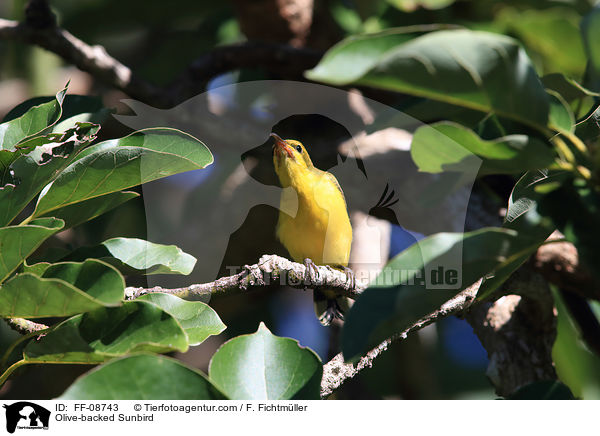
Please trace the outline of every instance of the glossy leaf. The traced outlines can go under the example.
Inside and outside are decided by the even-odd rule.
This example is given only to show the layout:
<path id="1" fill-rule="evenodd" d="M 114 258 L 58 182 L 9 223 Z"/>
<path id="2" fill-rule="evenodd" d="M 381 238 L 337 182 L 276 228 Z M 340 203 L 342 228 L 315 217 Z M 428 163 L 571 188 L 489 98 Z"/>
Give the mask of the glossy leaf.
<path id="1" fill-rule="evenodd" d="M 140 195 L 136 192 L 130 191 L 122 191 L 108 194 L 90 199 L 49 212 L 53 217 L 59 218 L 65 220 L 65 228 L 70 228 L 91 220 L 99 216 Z"/>
<path id="2" fill-rule="evenodd" d="M 300 347 L 296 340 L 274 336 L 262 322 L 256 333 L 236 337 L 222 345 L 212 357 L 209 369 L 210 380 L 231 399 L 272 400 L 297 399 L 318 399 L 322 374 L 322 363 L 316 354 L 310 349 Z"/>
<path id="3" fill-rule="evenodd" d="M 24 226 L 13 226 L 0 228 L 0 283 L 2 283 L 18 266 L 22 264 L 27 257 L 37 249 L 43 241 L 60 230 L 64 227 L 64 221 L 53 218 L 40 218 Z"/>
<path id="4" fill-rule="evenodd" d="M 411 146 L 411 155 L 415 163 L 421 171 L 436 173 L 447 171 L 471 171 L 481 165 L 479 175 L 499 173 L 521 173 L 530 169 L 545 168 L 555 160 L 555 153 L 548 145 L 536 138 L 523 135 L 510 135 L 491 141 L 481 139 L 475 132 L 458 124 L 449 122 L 440 122 L 431 125 L 421 127 L 415 132 Z"/>
<path id="5" fill-rule="evenodd" d="M 110 112 L 109 110 L 103 107 L 102 99 L 98 96 L 80 95 L 69 94 L 64 97 L 60 119 L 53 125 L 48 130 L 55 133 L 63 132 L 76 126 L 76 122 L 88 122 L 96 124 L 100 124 L 106 120 Z M 51 102 L 56 99 L 53 95 L 43 97 L 34 97 L 18 105 L 14 108 L 4 117 L 3 123 L 14 119 L 20 117 L 32 107 Z"/>
<path id="6" fill-rule="evenodd" d="M 594 105 L 594 97 L 599 97 L 600 94 L 596 93 L 585 88 L 580 84 L 574 80 L 560 73 L 554 73 L 543 76 L 541 80 L 546 89 L 557 92 L 566 102 L 574 113 L 575 118 L 578 119 L 588 114 Z"/>
<path id="7" fill-rule="evenodd" d="M 53 264 L 46 268 L 42 276 L 44 278 L 59 279 L 71 284 L 82 291 L 105 304 L 117 304 L 124 298 L 125 281 L 119 272 L 113 267 L 108 264 L 96 259 L 88 259 L 82 262 L 63 262 Z"/>
<path id="8" fill-rule="evenodd" d="M 52 264 L 49 262 L 39 262 L 31 265 L 27 265 L 27 263 L 24 263 L 20 269 L 19 272 L 30 273 L 39 277 L 41 277 L 44 273 Z"/>
<path id="9" fill-rule="evenodd" d="M 111 112 L 110 110 L 103 107 L 102 99 L 98 96 L 78 95 L 67 95 L 63 104 L 63 112 L 61 118 L 52 128 L 52 132 L 61 132 L 73 127 L 78 122 L 88 122 L 98 124 L 104 123 L 108 118 Z"/>
<path id="10" fill-rule="evenodd" d="M 143 400 L 159 398 L 163 400 L 203 400 L 226 399 L 224 395 L 219 392 L 202 373 L 186 366 L 176 360 L 164 356 L 140 354 L 113 360 L 88 372 L 79 378 L 58 398 L 62 400 Z"/>
<path id="11" fill-rule="evenodd" d="M 560 94 L 554 91 L 547 90 L 549 97 L 550 106 L 549 119 L 549 126 L 553 129 L 559 132 L 573 132 L 575 127 L 575 117 L 569 106 Z"/>
<path id="12" fill-rule="evenodd" d="M 465 30 L 443 30 L 421 36 L 387 50 L 383 55 L 378 52 L 371 60 L 372 67 L 362 77 L 340 80 L 336 69 L 325 64 L 328 55 L 312 70 L 306 74 L 310 79 L 338 85 L 356 83 L 432 99 L 484 112 L 490 112 L 534 127 L 545 132 L 548 120 L 549 104 L 547 95 L 529 59 L 516 41 L 508 37 L 495 34 Z M 336 53 L 338 57 L 352 58 L 357 55 L 354 46 Z"/>
<path id="13" fill-rule="evenodd" d="M 101 110 L 103 106 L 101 98 L 94 96 L 67 94 L 63 98 L 60 122 L 82 113 L 93 113 Z M 38 96 L 27 100 L 16 106 L 8 112 L 2 121 L 4 123 L 20 117 L 33 107 L 57 100 L 55 96 Z"/>
<path id="14" fill-rule="evenodd" d="M 226 327 L 221 320 L 218 315 L 211 307 L 204 303 L 197 301 L 187 301 L 172 295 L 160 293 L 150 293 L 138 298 L 137 300 L 147 301 L 156 305 L 176 319 L 180 324 L 187 336 L 189 345 L 197 345 L 203 342 L 208 336 L 217 335 L 224 331 Z"/>
<path id="15" fill-rule="evenodd" d="M 178 247 L 174 245 L 168 245 L 158 244 L 143 240 L 134 238 L 113 238 L 101 243 L 106 248 L 112 257 L 137 270 L 144 271 L 148 271 L 147 274 L 180 274 L 187 275 L 193 270 L 196 260 L 194 257 L 184 252 Z"/>
<path id="16" fill-rule="evenodd" d="M 16 106 L 11 109 L 4 117 L 1 122 L 6 123 L 22 116 L 29 110 L 35 106 L 38 106 L 56 100 L 56 96 L 36 96 L 22 102 Z M 65 96 L 66 99 L 68 96 Z M 64 105 L 64 99 L 63 102 Z"/>
<path id="17" fill-rule="evenodd" d="M 157 179 L 182 172 L 202 168 L 213 162 L 213 156 L 203 143 L 191 136 L 175 129 L 163 128 L 141 130 L 123 138 L 101 142 L 84 150 L 72 164 L 41 194 L 36 207 L 36 216 L 46 215 L 51 211 L 86 200 L 122 190 Z"/>
<path id="18" fill-rule="evenodd" d="M 598 105 L 585 120 L 578 122 L 575 133 L 579 138 L 583 138 L 587 139 L 596 137 L 598 134 L 598 126 L 600 123 L 600 105 Z"/>
<path id="19" fill-rule="evenodd" d="M 89 259 L 81 263 L 67 262 L 50 265 L 46 268 L 41 276 L 35 275 L 35 271 L 18 274 L 4 283 L 0 288 L 0 316 L 9 317 L 47 317 L 68 316 L 82 312 L 90 311 L 105 306 L 118 305 L 124 294 L 124 281 L 121 275 L 113 267 L 95 259 Z"/>
<path id="20" fill-rule="evenodd" d="M 538 70 L 549 71 L 560 71 L 575 77 L 580 77 L 585 67 L 586 59 L 579 30 L 580 14 L 571 7 L 556 7 L 560 3 L 554 3 L 554 7 L 532 8 L 523 8 L 514 3 L 515 7 L 503 7 L 496 16 L 495 23 L 503 28 L 503 33 L 513 35 L 526 47 L 529 54 L 539 66 Z"/>
<path id="21" fill-rule="evenodd" d="M 51 134 L 29 140 L 30 147 L 35 147 L 32 151 L 18 157 L 10 164 L 9 173 L 5 171 L 3 179 L 4 185 L 0 187 L 0 225 L 7 225 L 23 210 L 32 199 L 66 167 L 75 159 L 77 152 L 93 141 L 100 126 L 89 123 L 80 123 L 74 128 L 62 134 Z"/>
<path id="22" fill-rule="evenodd" d="M 113 265 L 126 274 L 180 274 L 187 275 L 192 271 L 196 262 L 195 258 L 174 245 L 168 245 L 158 244 L 135 238 L 112 238 L 95 247 L 83 247 L 74 251 L 68 256 L 68 260 L 82 260 L 89 257 L 97 258 Z"/>
<path id="23" fill-rule="evenodd" d="M 114 357 L 138 351 L 161 352 L 178 351 L 185 352 L 188 347 L 186 335 L 177 321 L 170 315 L 152 303 L 141 301 L 129 301 L 118 307 L 99 309 L 72 317 L 53 328 L 44 336 L 38 340 L 30 342 L 23 351 L 24 360 L 30 362 L 85 363 L 99 363 Z"/>
<path id="24" fill-rule="evenodd" d="M 428 26 L 408 26 L 384 31 L 379 33 L 363 35 L 355 35 L 347 38 L 330 48 L 315 68 L 306 72 L 306 76 L 311 80 L 324 81 L 334 84 L 345 84 L 359 79 L 371 69 L 376 66 L 378 61 L 388 50 L 412 39 L 428 30 L 433 30 L 437 28 Z"/>
<path id="25" fill-rule="evenodd" d="M 493 271 L 509 258 L 513 253 L 520 251 L 523 247 L 523 243 L 516 231 L 494 228 L 488 228 L 468 233 L 438 233 L 422 240 L 402 252 L 388 263 L 382 271 L 357 300 L 347 315 L 342 337 L 342 349 L 346 360 L 354 360 L 385 339 L 403 331 L 417 320 L 434 311 L 462 289 Z"/>
<path id="26" fill-rule="evenodd" d="M 15 145 L 30 137 L 41 133 L 46 129 L 56 123 L 59 119 L 61 115 L 61 108 L 67 89 L 65 88 L 56 94 L 55 98 L 48 102 L 29 108 L 22 116 L 0 124 L 0 149 L 5 150 L 9 150 L 13 149 Z"/>
<path id="27" fill-rule="evenodd" d="M 581 29 L 585 51 L 588 59 L 585 86 L 595 92 L 600 92 L 600 17 L 600 5 L 596 5 L 584 18 L 581 24 Z"/>

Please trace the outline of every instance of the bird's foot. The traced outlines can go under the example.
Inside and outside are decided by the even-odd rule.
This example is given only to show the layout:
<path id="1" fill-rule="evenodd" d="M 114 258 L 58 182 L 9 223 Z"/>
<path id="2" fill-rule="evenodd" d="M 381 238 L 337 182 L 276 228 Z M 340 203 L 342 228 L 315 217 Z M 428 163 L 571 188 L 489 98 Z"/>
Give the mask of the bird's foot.
<path id="1" fill-rule="evenodd" d="M 344 321 L 344 313 L 336 299 L 327 300 L 327 308 L 322 314 L 319 318 L 319 322 L 324 326 L 329 326 L 333 320 L 337 318 L 341 321 Z"/>
<path id="2" fill-rule="evenodd" d="M 347 266 L 343 266 L 343 269 L 347 276 L 350 290 L 355 290 L 356 288 L 356 276 L 353 270 Z"/>
<path id="3" fill-rule="evenodd" d="M 309 258 L 304 259 L 305 271 L 304 286 L 304 290 L 306 290 L 309 284 L 313 284 L 313 283 L 320 278 L 319 271 L 317 265 Z"/>

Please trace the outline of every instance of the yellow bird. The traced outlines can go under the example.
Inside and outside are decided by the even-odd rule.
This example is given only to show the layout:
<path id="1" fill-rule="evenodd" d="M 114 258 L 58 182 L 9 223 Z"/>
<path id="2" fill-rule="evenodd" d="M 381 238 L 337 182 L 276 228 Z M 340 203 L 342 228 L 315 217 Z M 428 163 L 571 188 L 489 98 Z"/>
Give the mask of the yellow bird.
<path id="1" fill-rule="evenodd" d="M 352 238 L 352 230 L 343 193 L 337 180 L 331 173 L 320 170 L 314 167 L 309 155 L 301 142 L 294 140 L 284 140 L 272 132 L 274 140 L 273 153 L 274 167 L 283 189 L 281 196 L 279 217 L 276 234 L 295 262 L 304 262 L 306 267 L 315 269 L 315 264 L 326 265 L 346 271 L 354 284 L 354 276 L 347 267 L 350 253 Z M 314 289 L 315 309 L 322 325 L 329 325 L 335 317 L 343 319 L 343 310 L 341 305 L 347 306 L 345 298 L 336 298 L 336 293 L 330 290 Z M 296 211 L 295 216 L 289 215 L 287 211 Z"/>

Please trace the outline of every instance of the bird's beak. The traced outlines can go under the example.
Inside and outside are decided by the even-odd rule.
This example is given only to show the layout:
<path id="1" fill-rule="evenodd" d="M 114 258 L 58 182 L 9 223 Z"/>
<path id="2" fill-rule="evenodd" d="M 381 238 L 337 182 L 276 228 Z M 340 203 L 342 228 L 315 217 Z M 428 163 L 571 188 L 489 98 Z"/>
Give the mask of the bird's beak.
<path id="1" fill-rule="evenodd" d="M 289 145 L 280 137 L 276 134 L 271 132 L 270 136 L 274 139 L 274 147 L 276 151 L 279 150 L 285 151 L 290 158 L 293 158 L 293 154 L 289 147 Z"/>

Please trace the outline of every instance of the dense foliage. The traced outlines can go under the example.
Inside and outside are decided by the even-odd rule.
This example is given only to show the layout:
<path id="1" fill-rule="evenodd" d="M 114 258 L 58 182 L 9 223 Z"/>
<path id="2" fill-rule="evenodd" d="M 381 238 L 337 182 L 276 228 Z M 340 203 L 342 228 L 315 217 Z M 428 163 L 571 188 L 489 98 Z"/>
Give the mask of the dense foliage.
<path id="1" fill-rule="evenodd" d="M 21 336 L 2 355 L 2 383 L 26 364 L 98 364 L 68 388 L 61 398 L 82 399 L 143 398 L 200 399 L 318 399 L 324 364 L 314 352 L 291 339 L 273 335 L 262 323 L 254 334 L 235 336 L 213 354 L 207 375 L 161 354 L 187 350 L 226 329 L 217 312 L 205 303 L 163 294 L 148 295 L 132 300 L 125 299 L 125 277 L 148 274 L 190 274 L 196 259 L 178 248 L 129 237 L 112 237 L 93 247 L 76 246 L 59 253 L 46 243 L 60 232 L 88 222 L 138 197 L 136 186 L 179 173 L 204 168 L 213 163 L 210 146 L 179 130 L 158 127 L 136 131 L 117 139 L 96 140 L 107 113 L 95 98 L 67 94 L 67 87 L 51 98 L 27 100 L 9 113 L 0 126 L 0 316 L 23 326 L 24 319 L 47 323 L 49 328 Z M 372 348 L 436 309 L 458 292 L 455 286 L 429 293 L 425 284 L 405 284 L 386 272 L 409 264 L 423 277 L 431 266 L 462 255 L 461 282 L 465 287 L 484 277 L 476 299 L 499 298 L 502 283 L 538 249 L 556 228 L 577 248 L 582 263 L 593 273 L 599 273 L 600 219 L 600 37 L 600 8 L 590 9 L 581 24 L 581 45 L 549 53 L 544 40 L 557 28 L 565 35 L 574 35 L 573 10 L 529 10 L 521 21 L 514 21 L 515 8 L 505 8 L 502 15 L 474 30 L 449 26 L 413 26 L 389 28 L 387 24 L 398 11 L 412 11 L 418 6 L 440 10 L 453 2 L 449 1 L 389 1 L 376 12 L 337 6 L 333 16 L 350 35 L 329 49 L 315 68 L 305 72 L 306 79 L 335 86 L 362 86 L 401 94 L 431 105 L 429 124 L 418 129 L 412 138 L 411 157 L 421 171 L 432 173 L 460 172 L 480 164 L 479 176 L 507 174 L 515 178 L 503 225 L 464 233 L 439 233 L 428 237 L 391 259 L 376 282 L 366 289 L 349 311 L 342 332 L 342 352 L 347 361 L 355 361 Z M 556 385 L 530 386 L 515 397 L 548 397 Z M 383 120 L 376 128 L 394 127 L 394 120 Z M 553 29 L 541 35 L 533 28 Z M 561 398 L 571 396 L 559 386 Z M 136 384 L 127 382 L 134 373 Z"/>

